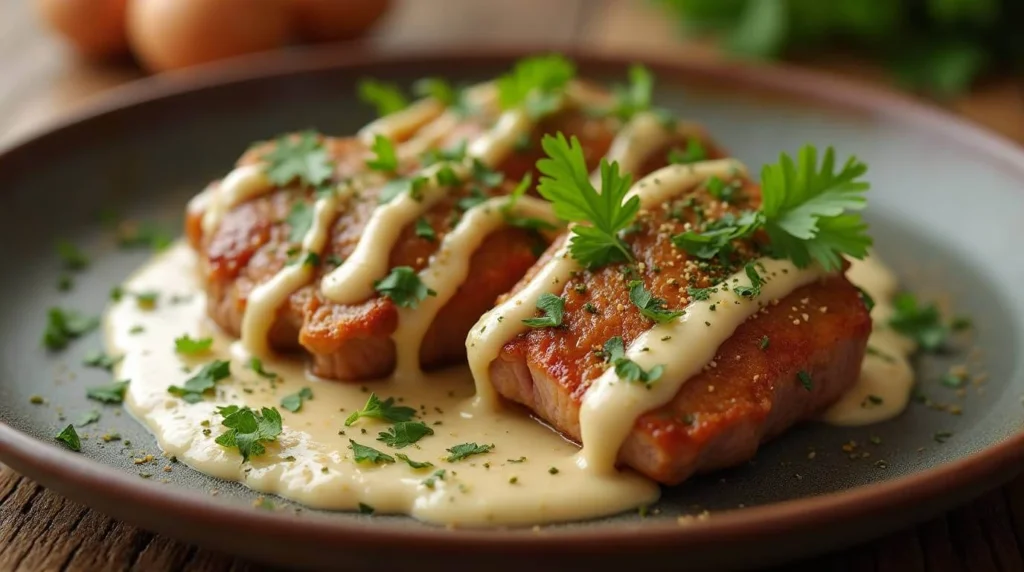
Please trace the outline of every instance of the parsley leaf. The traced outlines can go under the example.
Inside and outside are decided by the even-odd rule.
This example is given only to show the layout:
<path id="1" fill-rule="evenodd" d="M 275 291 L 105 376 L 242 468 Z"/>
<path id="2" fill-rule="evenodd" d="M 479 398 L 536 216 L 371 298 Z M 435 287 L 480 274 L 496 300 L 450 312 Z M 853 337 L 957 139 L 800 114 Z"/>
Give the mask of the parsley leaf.
<path id="1" fill-rule="evenodd" d="M 216 443 L 227 448 L 237 448 L 242 457 L 244 463 L 252 457 L 262 455 L 265 451 L 265 443 L 275 441 L 282 431 L 282 420 L 279 412 L 274 408 L 265 407 L 258 413 L 247 407 L 227 406 L 218 410 L 225 417 L 221 424 L 229 429 L 215 439 Z"/>
<path id="2" fill-rule="evenodd" d="M 413 85 L 413 92 L 417 95 L 423 97 L 431 97 L 437 100 L 445 106 L 450 106 L 454 104 L 457 99 L 455 90 L 450 83 L 441 78 L 433 77 L 418 79 Z"/>
<path id="3" fill-rule="evenodd" d="M 789 258 L 799 267 L 805 267 L 813 260 L 819 262 L 828 272 L 841 268 L 843 254 L 863 259 L 872 240 L 866 233 L 867 227 L 858 215 L 843 213 L 848 210 L 862 210 L 867 204 L 862 194 L 871 186 L 861 179 L 868 167 L 851 156 L 838 173 L 834 173 L 835 153 L 831 147 L 827 148 L 819 169 L 817 150 L 808 144 L 800 150 L 796 163 L 784 152 L 777 164 L 765 166 L 762 172 L 762 211 L 774 254 L 779 257 Z"/>
<path id="4" fill-rule="evenodd" d="M 835 153 L 831 147 L 827 148 L 819 167 L 817 149 L 807 144 L 800 151 L 796 162 L 785 153 L 781 154 L 779 163 L 763 167 L 761 182 L 763 200 L 761 210 L 754 213 L 744 213 L 739 219 L 725 218 L 701 232 L 691 231 L 672 237 L 675 245 L 698 257 L 707 258 L 728 254 L 732 240 L 748 238 L 762 228 L 770 239 L 772 254 L 778 258 L 789 258 L 797 267 L 805 267 L 813 261 L 819 263 L 827 272 L 841 268 L 842 254 L 863 259 L 872 240 L 866 233 L 867 227 L 858 214 L 847 212 L 862 210 L 866 204 L 863 194 L 871 185 L 860 179 L 868 167 L 851 156 L 839 172 L 835 172 Z"/>
<path id="5" fill-rule="evenodd" d="M 111 383 L 86 388 L 86 396 L 91 399 L 105 403 L 122 403 L 129 384 L 128 380 L 122 381 L 115 381 Z"/>
<path id="6" fill-rule="evenodd" d="M 601 160 L 601 192 L 597 191 L 591 184 L 581 145 L 575 136 L 569 143 L 560 131 L 556 136 L 544 135 L 542 146 L 548 157 L 537 161 L 537 167 L 545 176 L 541 178 L 538 191 L 542 196 L 552 202 L 556 215 L 565 220 L 575 222 L 590 222 L 589 226 L 577 225 L 572 228 L 569 250 L 572 257 L 588 268 L 595 268 L 613 262 L 633 260 L 632 253 L 618 233 L 630 225 L 639 210 L 639 198 L 635 196 L 625 200 L 631 184 L 631 177 L 627 174 L 619 175 L 618 164 Z"/>
<path id="7" fill-rule="evenodd" d="M 364 417 L 379 419 L 393 423 L 409 421 L 415 416 L 415 409 L 407 406 L 398 406 L 394 405 L 395 399 L 390 397 L 383 401 L 378 398 L 375 393 L 371 394 L 363 408 L 351 414 L 345 421 L 345 426 L 351 426 L 359 419 Z"/>
<path id="8" fill-rule="evenodd" d="M 306 235 L 313 224 L 313 219 L 315 214 L 315 210 L 312 205 L 304 201 L 300 200 L 293 204 L 285 220 L 289 226 L 289 232 L 288 241 L 291 243 L 302 243 Z"/>
<path id="9" fill-rule="evenodd" d="M 455 445 L 446 449 L 450 454 L 445 460 L 449 462 L 454 462 L 462 460 L 470 456 L 489 452 L 494 448 L 493 444 L 478 445 L 474 442 Z"/>
<path id="10" fill-rule="evenodd" d="M 189 334 L 185 334 L 174 339 L 175 352 L 187 355 L 194 355 L 207 352 L 212 347 L 213 337 L 208 337 L 196 339 L 192 338 Z"/>
<path id="11" fill-rule="evenodd" d="M 77 452 L 81 452 L 81 441 L 72 423 L 70 424 L 54 437 L 56 440 L 64 444 L 73 451 Z"/>
<path id="12" fill-rule="evenodd" d="M 687 164 L 699 162 L 707 160 L 708 156 L 705 148 L 701 141 L 694 137 L 688 137 L 684 152 L 674 148 L 669 151 L 667 159 L 670 164 Z"/>
<path id="13" fill-rule="evenodd" d="M 282 408 L 294 413 L 300 410 L 305 400 L 313 400 L 313 394 L 309 387 L 304 387 L 297 392 L 286 396 L 281 399 L 280 404 Z"/>
<path id="14" fill-rule="evenodd" d="M 461 139 L 459 143 L 453 147 L 442 149 L 429 149 L 423 152 L 420 158 L 422 168 L 441 162 L 461 162 L 465 159 L 468 146 L 468 139 Z"/>
<path id="15" fill-rule="evenodd" d="M 437 239 L 436 233 L 431 225 L 425 218 L 421 217 L 415 222 L 414 231 L 416 236 L 422 238 L 431 242 L 435 242 Z"/>
<path id="16" fill-rule="evenodd" d="M 247 366 L 258 375 L 263 378 L 268 379 L 275 379 L 279 377 L 277 373 L 266 370 L 261 360 L 256 357 L 251 357 Z"/>
<path id="17" fill-rule="evenodd" d="M 400 449 L 413 444 L 426 436 L 434 434 L 434 431 L 424 423 L 413 421 L 404 421 L 396 423 L 386 431 L 378 434 L 377 440 L 383 442 L 391 447 Z"/>
<path id="18" fill-rule="evenodd" d="M 358 89 L 359 97 L 362 101 L 374 106 L 379 116 L 384 116 L 402 110 L 408 106 L 408 102 L 405 96 L 395 84 L 380 82 L 373 79 L 364 79 L 359 82 Z"/>
<path id="19" fill-rule="evenodd" d="M 407 193 L 412 197 L 418 201 L 422 194 L 422 188 L 429 182 L 427 178 L 422 176 L 415 176 L 411 178 L 398 178 L 390 180 L 382 187 L 378 198 L 379 204 L 385 204 L 390 202 L 402 194 Z"/>
<path id="20" fill-rule="evenodd" d="M 398 160 L 394 145 L 388 137 L 378 134 L 376 134 L 371 149 L 376 155 L 373 159 L 367 159 L 365 163 L 371 169 L 386 172 L 392 172 L 396 170 L 398 166 Z"/>
<path id="21" fill-rule="evenodd" d="M 665 300 L 653 296 L 651 292 L 645 288 L 644 283 L 639 280 L 634 280 L 629 283 L 630 290 L 629 295 L 630 301 L 640 309 L 641 314 L 657 323 L 664 323 L 680 316 L 684 313 L 682 310 L 670 310 L 665 307 Z"/>
<path id="22" fill-rule="evenodd" d="M 648 385 L 660 378 L 663 372 L 663 366 L 659 365 L 647 370 L 642 369 L 639 365 L 626 357 L 624 340 L 619 336 L 613 336 L 606 341 L 603 347 L 603 353 L 605 361 L 613 366 L 617 376 L 624 381 L 631 382 L 641 382 Z"/>
<path id="23" fill-rule="evenodd" d="M 554 327 L 560 326 L 563 320 L 564 306 L 565 300 L 551 293 L 545 292 L 539 296 L 536 305 L 538 309 L 544 313 L 544 317 L 539 317 L 523 319 L 522 322 L 526 325 L 533 328 Z"/>
<path id="24" fill-rule="evenodd" d="M 718 290 L 717 287 L 700 288 L 692 287 L 688 287 L 687 290 L 688 295 L 695 301 L 705 301 L 710 299 L 710 295 Z"/>
<path id="25" fill-rule="evenodd" d="M 799 370 L 797 374 L 797 378 L 805 390 L 809 391 L 813 391 L 813 385 L 811 377 L 809 373 L 803 370 Z"/>
<path id="26" fill-rule="evenodd" d="M 82 270 L 89 266 L 89 259 L 77 246 L 70 242 L 62 240 L 57 243 L 56 247 L 58 255 L 61 259 L 66 270 Z"/>
<path id="27" fill-rule="evenodd" d="M 651 106 L 654 81 L 653 74 L 645 67 L 636 63 L 628 69 L 629 86 L 614 86 L 615 102 L 611 114 L 625 121 L 630 120 L 636 113 L 648 110 Z"/>
<path id="28" fill-rule="evenodd" d="M 735 294 L 742 297 L 751 298 L 755 298 L 759 296 L 761 292 L 761 287 L 765 282 L 758 273 L 753 263 L 749 262 L 744 267 L 745 273 L 751 282 L 751 286 L 734 286 L 732 289 Z"/>
<path id="29" fill-rule="evenodd" d="M 949 329 L 943 322 L 940 312 L 935 304 L 924 305 L 919 303 L 913 294 L 907 293 L 901 293 L 893 300 L 894 312 L 889 321 L 889 325 L 894 330 L 914 340 L 923 352 L 938 352 L 943 348 L 949 335 Z"/>
<path id="30" fill-rule="evenodd" d="M 116 237 L 118 246 L 126 249 L 140 247 L 148 247 L 154 251 L 161 251 L 168 247 L 173 241 L 173 235 L 151 223 L 130 221 L 125 221 L 117 226 Z"/>
<path id="31" fill-rule="evenodd" d="M 196 403 L 203 400 L 203 394 L 213 389 L 217 382 L 230 376 L 230 362 L 223 360 L 216 360 L 204 365 L 198 373 L 186 380 L 183 386 L 168 386 L 168 392 L 181 398 L 188 403 Z"/>
<path id="32" fill-rule="evenodd" d="M 297 180 L 300 184 L 318 187 L 329 181 L 333 171 L 329 157 L 317 133 L 308 131 L 295 135 L 288 135 L 278 138 L 272 151 L 262 157 L 267 164 L 267 177 L 277 186 L 286 186 Z"/>
<path id="33" fill-rule="evenodd" d="M 439 469 L 434 471 L 431 475 L 422 481 L 423 485 L 428 488 L 431 489 L 435 488 L 437 480 L 444 480 L 446 472 L 446 469 Z"/>
<path id="34" fill-rule="evenodd" d="M 575 65 L 563 56 L 555 54 L 522 59 L 518 61 L 510 72 L 499 78 L 496 82 L 498 89 L 500 107 L 505 110 L 522 106 L 532 118 L 537 118 L 556 109 L 563 89 L 576 74 Z"/>
<path id="35" fill-rule="evenodd" d="M 350 444 L 349 448 L 353 451 L 355 463 L 369 462 L 373 464 L 390 463 L 395 463 L 395 458 L 371 447 L 362 445 L 350 439 Z"/>
<path id="36" fill-rule="evenodd" d="M 43 345 L 50 350 L 60 350 L 65 348 L 72 340 L 92 331 L 98 327 L 100 322 L 98 317 L 83 315 L 76 311 L 53 307 L 48 310 L 46 327 L 43 336 Z"/>
<path id="37" fill-rule="evenodd" d="M 110 371 L 118 363 L 123 359 L 123 356 L 112 356 L 100 351 L 91 351 L 84 356 L 83 361 L 83 365 L 90 367 L 96 367 Z"/>
<path id="38" fill-rule="evenodd" d="M 407 463 L 410 467 L 414 469 L 418 469 L 429 468 L 435 466 L 430 462 L 418 462 L 411 459 L 406 455 L 398 452 L 395 456 L 400 460 Z"/>
<path id="39" fill-rule="evenodd" d="M 101 413 L 96 410 L 92 410 L 82 414 L 79 420 L 76 424 L 79 427 L 83 427 L 95 423 L 99 422 L 101 418 Z"/>
<path id="40" fill-rule="evenodd" d="M 421 280 L 416 272 L 410 266 L 400 266 L 392 269 L 387 277 L 374 282 L 374 287 L 377 292 L 393 301 L 398 307 L 411 308 L 416 308 L 418 304 L 429 296 L 436 296 L 436 291 L 427 287 Z"/>
<path id="41" fill-rule="evenodd" d="M 501 212 L 506 224 L 520 228 L 531 230 L 556 230 L 558 227 L 544 220 L 531 217 L 521 217 L 514 214 L 516 205 L 522 196 L 524 196 L 532 182 L 532 173 L 526 173 L 514 189 L 508 196 L 508 200 L 501 207 Z"/>

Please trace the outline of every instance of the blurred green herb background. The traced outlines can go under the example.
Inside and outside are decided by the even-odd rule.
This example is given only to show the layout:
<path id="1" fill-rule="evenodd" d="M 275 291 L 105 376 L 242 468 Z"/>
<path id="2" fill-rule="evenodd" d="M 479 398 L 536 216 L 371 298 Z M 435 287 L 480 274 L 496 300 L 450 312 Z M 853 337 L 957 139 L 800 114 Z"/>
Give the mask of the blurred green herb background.
<path id="1" fill-rule="evenodd" d="M 964 92 L 980 77 L 989 73 L 1024 74 L 1024 0 L 654 0 L 677 16 L 686 33 L 718 35 L 726 49 L 739 56 L 774 59 L 830 50 L 850 51 L 880 61 L 893 71 L 897 80 L 905 86 L 939 97 L 948 97 Z"/>

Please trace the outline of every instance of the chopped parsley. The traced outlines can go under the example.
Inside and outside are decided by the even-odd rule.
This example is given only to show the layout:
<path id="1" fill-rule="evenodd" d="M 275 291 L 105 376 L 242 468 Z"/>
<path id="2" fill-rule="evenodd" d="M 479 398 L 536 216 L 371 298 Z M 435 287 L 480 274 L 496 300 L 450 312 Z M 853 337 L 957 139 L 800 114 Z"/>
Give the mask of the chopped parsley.
<path id="1" fill-rule="evenodd" d="M 433 489 L 435 486 L 437 480 L 445 480 L 446 470 L 444 469 L 439 469 L 434 471 L 431 475 L 422 481 L 423 485 L 428 488 Z"/>
<path id="2" fill-rule="evenodd" d="M 392 269 L 386 278 L 374 282 L 374 287 L 377 292 L 393 301 L 397 306 L 407 308 L 415 308 L 429 296 L 436 296 L 436 291 L 426 286 L 421 280 L 416 272 L 410 266 L 400 266 Z"/>
<path id="3" fill-rule="evenodd" d="M 386 431 L 378 434 L 377 440 L 382 442 L 391 447 L 398 449 L 406 447 L 415 443 L 426 436 L 434 434 L 434 430 L 422 422 L 412 421 L 404 421 L 396 423 Z"/>
<path id="4" fill-rule="evenodd" d="M 712 197 L 726 203 L 732 202 L 735 198 L 736 186 L 732 183 L 727 184 L 716 176 L 710 176 L 705 183 L 705 188 Z"/>
<path id="5" fill-rule="evenodd" d="M 184 334 L 174 339 L 175 352 L 187 355 L 195 355 L 204 353 L 209 351 L 212 346 L 213 338 L 209 337 L 195 339 L 188 334 Z"/>
<path id="6" fill-rule="evenodd" d="M 929 352 L 937 352 L 943 349 L 949 335 L 949 328 L 944 324 L 940 312 L 935 304 L 924 305 L 919 303 L 913 294 L 907 293 L 901 293 L 893 300 L 894 312 L 889 321 L 889 325 L 894 330 L 914 340 L 922 351 Z"/>
<path id="7" fill-rule="evenodd" d="M 688 287 L 687 290 L 688 295 L 695 301 L 704 301 L 709 300 L 712 293 L 717 292 L 717 288 L 715 287 L 702 288 Z"/>
<path id="8" fill-rule="evenodd" d="M 89 399 L 112 404 L 122 403 L 129 384 L 127 379 L 122 381 L 116 381 L 106 384 L 99 385 L 86 388 L 86 395 Z"/>
<path id="9" fill-rule="evenodd" d="M 427 178 L 422 176 L 415 176 L 411 178 L 397 178 L 387 182 L 381 189 L 378 199 L 380 204 L 385 204 L 390 202 L 404 193 L 407 193 L 416 200 L 420 199 L 422 195 L 422 188 L 429 182 Z"/>
<path id="10" fill-rule="evenodd" d="M 77 246 L 70 242 L 62 240 L 57 243 L 56 249 L 65 269 L 74 271 L 86 269 L 90 263 L 89 259 Z"/>
<path id="11" fill-rule="evenodd" d="M 123 356 L 112 356 L 101 351 L 95 350 L 87 353 L 83 359 L 83 365 L 87 367 L 95 367 L 111 371 L 115 365 L 120 362 Z"/>
<path id="12" fill-rule="evenodd" d="M 411 459 L 406 455 L 398 452 L 395 456 L 400 460 L 408 464 L 411 468 L 416 469 L 422 469 L 432 467 L 434 465 L 430 462 L 418 462 Z"/>
<path id="13" fill-rule="evenodd" d="M 657 323 L 664 323 L 681 316 L 684 312 L 681 310 L 673 310 L 665 308 L 665 301 L 660 298 L 654 297 L 652 293 L 646 289 L 642 281 L 638 280 L 633 280 L 629 285 L 630 289 L 629 294 L 630 301 L 639 308 L 642 315 Z"/>
<path id="14" fill-rule="evenodd" d="M 759 343 L 759 349 L 763 351 L 768 349 L 770 342 L 769 336 L 765 335 L 763 335 Z"/>
<path id="15" fill-rule="evenodd" d="M 227 448 L 237 448 L 242 457 L 244 463 L 252 457 L 262 455 L 265 451 L 265 444 L 276 440 L 282 431 L 282 420 L 279 412 L 274 408 L 263 407 L 260 412 L 256 412 L 248 407 L 239 407 L 235 405 L 224 406 L 217 409 L 224 418 L 221 424 L 229 429 L 215 439 L 216 443 Z"/>
<path id="16" fill-rule="evenodd" d="M 866 165 L 852 156 L 836 174 L 834 149 L 828 147 L 819 166 L 817 149 L 808 145 L 801 148 L 796 162 L 783 152 L 778 163 L 764 166 L 761 181 L 763 201 L 760 211 L 747 211 L 740 216 L 724 219 L 704 230 L 692 230 L 673 237 L 673 243 L 692 255 L 707 259 L 730 253 L 732 240 L 749 238 L 757 231 L 764 230 L 770 240 L 771 254 L 777 258 L 788 258 L 799 268 L 817 261 L 827 272 L 841 268 L 843 255 L 863 259 L 871 244 L 866 225 L 856 212 L 867 206 L 863 194 L 871 186 L 860 178 L 868 171 Z"/>
<path id="17" fill-rule="evenodd" d="M 459 461 L 471 456 L 486 453 L 490 451 L 494 448 L 494 444 L 487 444 L 481 445 L 471 442 L 456 445 L 446 449 L 450 454 L 445 460 L 449 462 L 454 462 Z"/>
<path id="18" fill-rule="evenodd" d="M 454 187 L 459 186 L 463 181 L 450 165 L 443 165 L 436 172 L 435 178 L 439 186 L 448 187 Z"/>
<path id="19" fill-rule="evenodd" d="M 537 189 L 542 196 L 553 203 L 555 214 L 563 220 L 582 223 L 573 227 L 569 247 L 570 255 L 584 266 L 591 269 L 615 262 L 630 261 L 634 258 L 627 244 L 620 238 L 619 233 L 631 224 L 639 209 L 639 198 L 635 196 L 625 200 L 631 184 L 631 175 L 619 173 L 618 164 L 602 160 L 600 165 L 601 183 L 600 193 L 590 182 L 590 177 L 580 143 L 576 137 L 572 137 L 571 144 L 560 131 L 557 136 L 545 135 L 541 144 L 548 157 L 537 161 L 537 167 L 543 175 Z"/>
<path id="20" fill-rule="evenodd" d="M 377 397 L 375 393 L 371 393 L 365 405 L 359 410 L 352 413 L 345 421 L 345 426 L 350 426 L 363 417 L 370 418 L 374 418 L 393 423 L 409 421 L 414 417 L 416 412 L 414 408 L 395 405 L 395 399 L 390 397 L 382 401 Z"/>
<path id="21" fill-rule="evenodd" d="M 450 106 L 456 103 L 457 99 L 457 95 L 456 91 L 449 82 L 441 78 L 433 77 L 418 79 L 413 85 L 413 92 L 420 97 L 432 97 L 445 106 Z"/>
<path id="22" fill-rule="evenodd" d="M 65 348 L 71 341 L 88 333 L 97 328 L 100 322 L 98 317 L 83 315 L 76 311 L 53 307 L 48 310 L 46 325 L 43 336 L 43 345 L 50 350 L 60 350 Z"/>
<path id="23" fill-rule="evenodd" d="M 653 366 L 650 370 L 645 370 L 639 365 L 626 357 L 624 341 L 620 336 L 613 336 L 605 342 L 602 353 L 606 362 L 612 365 L 617 376 L 622 380 L 628 382 L 640 382 L 646 385 L 650 385 L 662 376 L 664 368 L 662 365 Z"/>
<path id="24" fill-rule="evenodd" d="M 173 237 L 169 232 L 150 223 L 139 223 L 132 221 L 125 221 L 118 226 L 116 237 L 118 246 L 126 249 L 140 247 L 148 247 L 154 251 L 161 251 L 168 247 L 173 241 Z"/>
<path id="25" fill-rule="evenodd" d="M 375 153 L 375 157 L 371 159 L 367 159 L 365 163 L 370 169 L 385 172 L 394 172 L 398 167 L 398 159 L 394 145 L 389 138 L 380 134 L 376 134 L 370 150 Z"/>
<path id="26" fill-rule="evenodd" d="M 101 413 L 96 410 L 92 410 L 85 413 L 81 416 L 76 424 L 79 427 L 83 427 L 91 424 L 96 423 L 101 419 Z"/>
<path id="27" fill-rule="evenodd" d="M 300 200 L 293 204 L 285 220 L 289 226 L 289 232 L 288 241 L 291 243 L 302 243 L 304 238 L 313 224 L 313 220 L 315 215 L 315 210 L 312 205 L 304 201 Z"/>
<path id="28" fill-rule="evenodd" d="M 750 286 L 737 285 L 732 288 L 733 293 L 741 297 L 750 298 L 755 298 L 760 295 L 762 286 L 765 282 L 756 270 L 754 263 L 748 262 L 744 267 L 745 274 L 751 282 Z"/>
<path id="29" fill-rule="evenodd" d="M 416 236 L 432 242 L 434 242 L 438 239 L 436 233 L 431 225 L 425 218 L 421 217 L 415 222 L 414 231 Z"/>
<path id="30" fill-rule="evenodd" d="M 545 315 L 542 317 L 538 317 L 523 319 L 522 323 L 533 328 L 555 327 L 562 326 L 564 310 L 564 299 L 549 292 L 545 292 L 539 296 L 535 306 Z"/>
<path id="31" fill-rule="evenodd" d="M 358 92 L 360 100 L 375 107 L 378 115 L 383 116 L 402 110 L 408 106 L 408 102 L 405 96 L 395 84 L 380 82 L 373 79 L 364 79 L 359 82 Z"/>
<path id="32" fill-rule="evenodd" d="M 668 153 L 667 159 L 670 164 L 689 164 L 707 160 L 708 156 L 705 148 L 701 141 L 693 136 L 687 139 L 685 150 L 681 151 L 675 148 L 671 149 Z"/>
<path id="33" fill-rule="evenodd" d="M 275 379 L 279 377 L 277 373 L 266 370 L 261 360 L 256 357 L 251 357 L 247 366 L 258 375 L 266 379 Z"/>
<path id="34" fill-rule="evenodd" d="M 856 287 L 859 293 L 859 296 L 861 300 L 868 312 L 872 311 L 875 305 L 875 301 L 866 291 L 859 287 Z"/>
<path id="35" fill-rule="evenodd" d="M 953 436 L 953 433 L 948 431 L 940 431 L 933 434 L 933 438 L 936 442 L 941 444 L 946 442 L 949 438 Z"/>
<path id="36" fill-rule="evenodd" d="M 353 452 L 355 462 L 360 463 L 367 462 L 372 464 L 395 463 L 395 458 L 371 447 L 362 445 L 351 439 L 349 447 Z"/>
<path id="37" fill-rule="evenodd" d="M 273 150 L 264 155 L 263 159 L 267 164 L 266 174 L 270 181 L 279 186 L 286 186 L 296 181 L 305 186 L 319 187 L 328 182 L 333 172 L 332 164 L 318 134 L 309 130 L 296 135 L 286 135 L 276 140 Z"/>
<path id="38" fill-rule="evenodd" d="M 223 360 L 216 360 L 204 365 L 198 373 L 186 380 L 182 386 L 168 386 L 168 392 L 181 398 L 188 403 L 196 403 L 203 400 L 203 395 L 214 389 L 216 383 L 230 376 L 230 362 Z"/>
<path id="39" fill-rule="evenodd" d="M 305 400 L 313 400 L 313 394 L 309 387 L 304 387 L 297 392 L 286 396 L 281 399 L 280 404 L 282 408 L 293 413 L 298 412 L 301 408 Z"/>
<path id="40" fill-rule="evenodd" d="M 813 391 L 813 385 L 811 377 L 809 373 L 801 369 L 797 374 L 797 378 L 805 390 L 809 391 Z"/>
<path id="41" fill-rule="evenodd" d="M 538 118 L 557 109 L 564 88 L 575 75 L 575 65 L 563 56 L 555 54 L 522 59 L 518 61 L 510 72 L 501 77 L 496 81 L 501 109 L 505 110 L 517 107 L 523 107 L 531 118 Z"/>
<path id="42" fill-rule="evenodd" d="M 69 424 L 59 433 L 55 437 L 55 439 L 63 444 L 73 451 L 77 452 L 81 452 L 81 441 L 75 429 L 73 424 Z"/>
<path id="43" fill-rule="evenodd" d="M 615 102 L 610 114 L 624 121 L 630 120 L 636 113 L 645 111 L 651 108 L 654 79 L 653 74 L 645 67 L 638 64 L 633 64 L 628 71 L 629 84 L 625 86 L 618 85 L 614 86 Z"/>

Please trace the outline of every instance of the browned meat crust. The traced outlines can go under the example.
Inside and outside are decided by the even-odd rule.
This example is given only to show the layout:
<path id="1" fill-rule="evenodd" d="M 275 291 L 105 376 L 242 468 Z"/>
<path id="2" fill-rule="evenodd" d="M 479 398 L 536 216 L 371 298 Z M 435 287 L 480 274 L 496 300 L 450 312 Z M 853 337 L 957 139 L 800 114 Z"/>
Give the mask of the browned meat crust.
<path id="1" fill-rule="evenodd" d="M 663 483 L 676 484 L 696 473 L 736 464 L 753 456 L 759 444 L 834 402 L 857 378 L 872 323 L 856 289 L 841 274 L 813 283 L 770 305 L 740 326 L 718 350 L 713 365 L 687 381 L 671 402 L 641 416 L 620 451 L 618 460 Z M 691 262 L 683 251 L 672 246 L 668 238 L 696 219 L 692 199 L 710 220 L 720 217 L 723 210 L 736 211 L 741 205 L 724 205 L 702 190 L 653 211 L 640 214 L 641 229 L 628 238 L 639 266 L 613 265 L 593 272 L 583 271 L 567 282 L 561 294 L 566 300 L 563 327 L 531 330 L 508 342 L 490 368 L 493 383 L 500 395 L 529 407 L 541 418 L 574 440 L 580 440 L 579 406 L 588 387 L 607 367 L 598 351 L 611 336 L 621 336 L 627 345 L 653 325 L 629 300 L 627 283 L 638 278 L 671 308 L 683 308 L 689 301 L 686 287 L 710 287 L 732 270 Z M 734 262 L 751 257 L 758 244 L 744 244 Z M 745 189 L 752 209 L 758 201 L 758 189 L 748 182 Z M 812 389 L 808 391 L 797 377 L 802 370 L 811 376 Z M 768 337 L 768 348 L 762 349 L 762 338 Z"/>

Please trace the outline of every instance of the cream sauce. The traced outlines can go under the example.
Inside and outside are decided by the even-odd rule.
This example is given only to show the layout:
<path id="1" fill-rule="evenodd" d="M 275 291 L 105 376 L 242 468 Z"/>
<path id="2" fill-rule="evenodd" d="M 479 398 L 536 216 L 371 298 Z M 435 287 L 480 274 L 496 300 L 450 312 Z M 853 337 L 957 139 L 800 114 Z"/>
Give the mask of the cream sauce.
<path id="1" fill-rule="evenodd" d="M 699 137 L 702 133 L 698 126 L 684 122 L 675 122 L 672 127 L 667 127 L 663 119 L 651 112 L 643 112 L 635 115 L 616 136 L 605 159 L 610 163 L 619 162 L 620 172 L 631 173 L 637 172 L 645 160 L 657 150 L 682 137 Z M 599 173 L 595 173 L 592 182 L 596 185 L 599 180 Z"/>
<path id="2" fill-rule="evenodd" d="M 370 146 L 378 134 L 393 140 L 400 141 L 405 140 L 431 121 L 435 119 L 445 111 L 445 106 L 437 100 L 428 98 L 417 101 L 401 110 L 379 118 L 360 129 L 357 135 L 365 145 Z"/>
<path id="3" fill-rule="evenodd" d="M 910 357 L 917 348 L 912 340 L 892 330 L 887 324 L 894 311 L 892 303 L 899 287 L 896 277 L 876 255 L 872 254 L 864 260 L 850 260 L 850 267 L 847 272 L 848 279 L 870 295 L 876 304 L 871 311 L 873 326 L 860 375 L 856 384 L 821 416 L 821 420 L 830 424 L 846 426 L 858 426 L 881 422 L 899 415 L 908 405 L 915 379 Z"/>
<path id="4" fill-rule="evenodd" d="M 418 410 L 417 417 L 435 431 L 410 447 L 396 450 L 375 439 L 390 424 L 366 418 L 346 428 L 345 417 L 362 407 L 369 394 L 363 386 L 318 380 L 306 373 L 301 363 L 271 358 L 263 360 L 264 368 L 280 375 L 275 383 L 259 377 L 237 357 L 232 363 L 232 376 L 218 383 L 215 395 L 191 405 L 167 392 L 169 385 L 180 385 L 202 365 L 214 359 L 231 359 L 230 340 L 211 330 L 205 317 L 205 297 L 197 276 L 196 257 L 188 247 L 179 243 L 152 261 L 124 285 L 130 290 L 164 289 L 173 284 L 173 293 L 188 296 L 186 303 L 164 303 L 154 310 L 144 311 L 127 298 L 111 307 L 106 322 L 110 352 L 123 356 L 118 377 L 131 379 L 125 403 L 128 410 L 154 434 L 164 452 L 213 477 L 239 481 L 260 492 L 277 494 L 316 508 L 355 510 L 361 502 L 381 513 L 405 513 L 425 521 L 460 526 L 520 525 L 591 518 L 623 511 L 655 501 L 660 491 L 653 483 L 629 471 L 598 476 L 578 468 L 572 461 L 577 448 L 517 409 L 481 410 L 472 405 L 470 377 L 461 369 L 423 377 L 414 384 L 383 380 L 368 385 L 381 399 L 392 397 Z M 224 429 L 215 407 L 229 404 L 280 408 L 284 431 L 265 453 L 244 464 L 237 452 L 214 443 Z M 429 469 L 414 469 L 402 462 L 374 465 L 354 463 L 348 439 L 395 457 L 401 453 L 416 461 L 434 463 Z M 174 353 L 174 338 L 186 333 L 194 337 L 214 336 L 214 348 L 207 354 L 194 358 Z M 492 451 L 455 462 L 446 461 L 448 447 L 467 442 L 495 445 Z M 279 399 L 309 386 L 315 397 L 294 414 L 279 407 Z M 431 487 L 425 482 L 437 469 L 445 469 L 444 479 L 435 478 Z M 145 331 L 131 333 L 139 324 Z"/>
<path id="5" fill-rule="evenodd" d="M 285 266 L 269 280 L 256 286 L 249 294 L 241 325 L 241 344 L 251 355 L 264 356 L 269 355 L 268 334 L 276 318 L 278 309 L 290 295 L 312 280 L 314 266 L 304 262 L 309 254 L 320 256 L 326 244 L 330 228 L 340 200 L 337 193 L 332 193 L 317 200 L 314 205 L 314 212 L 310 228 L 302 239 L 301 250 L 294 262 Z"/>
<path id="6" fill-rule="evenodd" d="M 506 215 L 539 219 L 557 227 L 561 224 L 549 202 L 523 195 L 506 214 L 504 210 L 511 197 L 495 197 L 468 210 L 453 230 L 446 235 L 436 254 L 432 257 L 429 264 L 419 275 L 424 285 L 437 293 L 424 299 L 416 308 L 399 308 L 399 327 L 392 336 L 397 354 L 394 377 L 399 380 L 418 380 L 420 376 L 420 349 L 426 333 L 439 312 L 451 299 L 466 279 L 473 254 L 490 234 L 506 225 Z"/>
<path id="7" fill-rule="evenodd" d="M 215 230 L 226 213 L 233 207 L 243 202 L 271 191 L 274 187 L 273 183 L 266 176 L 263 165 L 258 163 L 240 166 L 233 170 L 221 181 L 216 189 L 204 192 L 210 193 L 205 202 L 206 207 L 201 222 L 201 226 L 204 234 L 209 234 Z"/>

